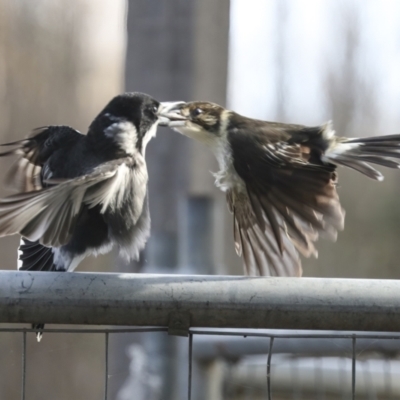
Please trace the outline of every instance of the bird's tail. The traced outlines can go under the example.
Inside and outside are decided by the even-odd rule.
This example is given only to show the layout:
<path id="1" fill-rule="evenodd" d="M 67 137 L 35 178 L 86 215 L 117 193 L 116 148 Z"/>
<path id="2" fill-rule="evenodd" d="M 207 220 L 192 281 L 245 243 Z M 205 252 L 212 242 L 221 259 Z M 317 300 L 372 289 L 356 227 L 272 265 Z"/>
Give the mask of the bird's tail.
<path id="1" fill-rule="evenodd" d="M 352 139 L 340 138 L 331 144 L 324 154 L 325 159 L 332 163 L 352 168 L 373 179 L 380 181 L 384 178 L 382 174 L 370 165 L 370 163 L 391 168 L 400 168 L 400 134 L 390 135 L 377 137 L 359 138 Z"/>
<path id="2" fill-rule="evenodd" d="M 18 251 L 19 255 L 18 260 L 18 270 L 23 271 L 55 271 L 55 267 L 53 260 L 54 255 L 51 248 L 41 245 L 38 241 L 32 242 L 25 238 L 21 238 L 20 246 Z M 36 335 L 37 341 L 40 342 L 43 335 L 44 324 L 40 323 L 38 324 L 32 324 L 32 329 L 37 329 Z"/>
<path id="3" fill-rule="evenodd" d="M 18 251 L 18 270 L 23 271 L 55 271 L 54 258 L 54 254 L 51 247 L 47 247 L 41 244 L 37 241 L 34 242 L 22 237 L 20 241 L 20 245 Z"/>
<path id="4" fill-rule="evenodd" d="M 43 324 L 32 324 L 32 329 L 36 329 L 36 336 L 37 342 L 40 342 L 43 336 L 43 330 L 45 325 Z"/>

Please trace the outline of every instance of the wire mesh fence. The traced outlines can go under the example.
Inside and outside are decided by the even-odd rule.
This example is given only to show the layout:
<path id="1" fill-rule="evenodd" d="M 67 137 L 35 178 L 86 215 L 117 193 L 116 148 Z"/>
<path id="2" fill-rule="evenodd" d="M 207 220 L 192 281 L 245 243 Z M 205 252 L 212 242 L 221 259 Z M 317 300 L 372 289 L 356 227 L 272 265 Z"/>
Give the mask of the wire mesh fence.
<path id="1" fill-rule="evenodd" d="M 231 400 L 250 399 L 286 400 L 293 399 L 396 399 L 400 397 L 400 383 L 397 378 L 400 372 L 400 361 L 396 358 L 400 350 L 400 335 L 389 333 L 368 334 L 361 332 L 344 334 L 339 332 L 320 333 L 312 332 L 291 333 L 278 331 L 231 330 L 227 329 L 190 329 L 186 339 L 187 355 L 186 365 L 182 365 L 182 371 L 186 371 L 187 399 Z M 108 390 L 109 376 L 109 340 L 111 336 L 127 333 L 163 333 L 168 336 L 168 327 L 118 328 L 97 329 L 81 327 L 83 328 L 49 328 L 44 330 L 45 335 L 66 333 L 71 334 L 95 334 L 104 337 L 103 348 L 104 355 L 103 374 L 103 399 L 110 400 Z M 21 335 L 21 400 L 28 400 L 27 378 L 28 372 L 27 335 L 34 335 L 34 329 L 6 327 L 0 329 L 0 334 L 5 332 Z M 291 344 L 298 342 L 297 351 L 293 351 Z M 137 393 L 131 392 L 131 398 L 139 398 Z M 326 346 L 320 346 L 325 340 Z M 137 379 L 132 375 L 129 379 Z M 164 398 L 161 392 L 159 398 Z"/>

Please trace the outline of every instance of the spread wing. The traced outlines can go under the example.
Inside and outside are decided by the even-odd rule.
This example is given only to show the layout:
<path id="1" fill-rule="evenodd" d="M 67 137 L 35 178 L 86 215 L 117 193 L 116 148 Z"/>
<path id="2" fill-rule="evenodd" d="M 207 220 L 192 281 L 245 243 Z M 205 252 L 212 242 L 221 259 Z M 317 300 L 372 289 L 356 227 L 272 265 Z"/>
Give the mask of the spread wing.
<path id="1" fill-rule="evenodd" d="M 40 190 L 43 186 L 42 177 L 47 175 L 49 171 L 42 171 L 43 166 L 45 169 L 45 163 L 55 150 L 62 147 L 66 147 L 70 144 L 80 139 L 83 135 L 79 132 L 68 126 L 48 126 L 34 129 L 28 138 L 22 140 L 4 144 L 1 146 L 11 146 L 11 150 L 1 153 L 0 156 L 16 155 L 17 159 L 11 167 L 8 172 L 5 179 L 5 184 L 19 193 Z"/>
<path id="2" fill-rule="evenodd" d="M 80 212 L 83 206 L 94 207 L 101 204 L 101 212 L 105 212 L 108 207 L 112 206 L 111 202 L 120 197 L 115 195 L 121 188 L 121 179 L 125 179 L 125 171 L 132 162 L 129 158 L 123 158 L 102 164 L 91 173 L 74 179 L 48 181 L 50 187 L 9 196 L 0 200 L 0 236 L 12 235 L 18 233 L 31 241 L 37 241 L 46 246 L 58 247 L 68 242 L 71 236 Z"/>
<path id="3" fill-rule="evenodd" d="M 322 233 L 335 240 L 338 229 L 343 229 L 344 219 L 344 212 L 341 208 L 336 190 L 337 179 L 334 165 L 324 165 L 306 143 L 294 143 L 291 136 L 273 126 L 271 132 L 259 130 L 258 135 L 251 138 L 243 131 L 237 131 L 230 136 L 234 168 L 243 181 L 242 187 L 236 187 L 227 192 L 227 202 L 234 216 L 234 235 L 236 252 L 243 258 L 247 273 L 265 275 L 288 276 L 302 276 L 301 262 L 296 251 L 307 257 L 318 256 L 314 243 Z M 254 137 L 258 141 L 258 145 L 254 146 Z"/>

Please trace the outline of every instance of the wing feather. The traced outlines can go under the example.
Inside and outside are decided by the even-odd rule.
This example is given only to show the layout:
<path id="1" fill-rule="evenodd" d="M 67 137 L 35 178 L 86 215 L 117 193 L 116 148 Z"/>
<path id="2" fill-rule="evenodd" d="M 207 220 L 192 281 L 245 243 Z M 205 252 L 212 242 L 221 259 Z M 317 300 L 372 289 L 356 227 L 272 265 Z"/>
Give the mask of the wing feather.
<path id="1" fill-rule="evenodd" d="M 301 264 L 293 242 L 285 232 L 284 222 L 280 215 L 271 209 L 274 220 L 278 224 L 279 230 L 280 240 L 282 244 L 282 253 L 277 244 L 275 233 L 272 228 L 266 221 L 266 217 L 262 213 L 265 223 L 265 228 L 263 231 L 255 214 L 251 213 L 251 202 L 242 194 L 231 195 L 232 193 L 227 194 L 228 202 L 233 209 L 234 217 L 234 231 L 235 249 L 238 255 L 242 257 L 246 274 L 253 275 L 290 276 L 301 276 Z M 260 201 L 253 195 L 254 202 Z"/>
<path id="2" fill-rule="evenodd" d="M 68 126 L 45 126 L 34 130 L 26 139 L 0 145 L 14 147 L 14 149 L 0 153 L 0 157 L 12 155 L 16 155 L 17 158 L 8 171 L 5 178 L 5 185 L 10 188 L 20 193 L 22 192 L 35 191 L 42 189 L 43 185 L 41 181 L 42 169 L 49 156 L 58 148 L 67 146 L 68 144 L 80 139 L 83 135 L 79 132 Z"/>
<path id="3" fill-rule="evenodd" d="M 253 209 L 257 206 L 259 215 L 257 218 L 259 228 L 260 227 L 261 231 L 265 231 L 264 215 L 269 223 L 273 234 L 275 239 L 278 246 L 278 251 L 282 254 L 284 250 L 283 245 L 282 237 L 280 231 L 280 227 L 275 213 L 274 213 L 270 203 L 266 199 L 262 197 L 258 197 L 253 191 L 249 190 L 248 191 L 249 198 Z M 260 220 L 264 221 L 260 224 Z"/>
<path id="4" fill-rule="evenodd" d="M 302 269 L 298 251 L 305 257 L 318 257 L 314 242 L 322 235 L 335 239 L 338 231 L 344 228 L 344 212 L 340 205 L 336 189 L 337 180 L 334 165 L 310 162 L 316 159 L 307 145 L 290 141 L 290 135 L 282 130 L 278 133 L 275 126 L 274 139 L 266 131 L 257 135 L 258 145 L 254 147 L 245 131 L 230 136 L 230 143 L 232 148 L 234 169 L 242 180 L 242 185 L 238 184 L 226 192 L 228 205 L 234 214 L 234 235 L 237 254 L 242 256 L 246 272 L 264 275 L 289 276 L 301 276 Z"/>
<path id="5" fill-rule="evenodd" d="M 31 241 L 37 241 L 46 246 L 58 247 L 68 242 L 75 227 L 76 221 L 84 205 L 91 207 L 104 204 L 111 195 L 104 188 L 118 173 L 119 168 L 124 167 L 132 161 L 127 158 L 105 163 L 88 175 L 63 181 L 46 188 L 35 191 L 9 196 L 0 200 L 0 236 L 4 236 L 19 233 Z"/>

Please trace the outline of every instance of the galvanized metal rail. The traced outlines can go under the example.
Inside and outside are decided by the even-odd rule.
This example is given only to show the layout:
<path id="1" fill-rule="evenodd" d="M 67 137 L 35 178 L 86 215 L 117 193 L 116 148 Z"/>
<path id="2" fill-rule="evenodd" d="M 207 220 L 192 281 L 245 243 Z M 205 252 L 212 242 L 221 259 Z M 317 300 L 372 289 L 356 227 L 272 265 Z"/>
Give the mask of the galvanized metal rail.
<path id="1" fill-rule="evenodd" d="M 17 323 L 43 322 L 48 323 L 141 326 L 167 326 L 170 334 L 187 335 L 190 327 L 247 328 L 290 329 L 391 332 L 400 331 L 400 281 L 390 280 L 378 280 L 269 278 L 226 276 L 193 276 L 171 275 L 65 273 L 1 271 L 0 276 L 0 322 Z"/>

